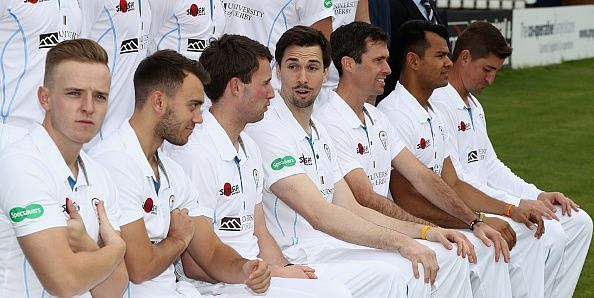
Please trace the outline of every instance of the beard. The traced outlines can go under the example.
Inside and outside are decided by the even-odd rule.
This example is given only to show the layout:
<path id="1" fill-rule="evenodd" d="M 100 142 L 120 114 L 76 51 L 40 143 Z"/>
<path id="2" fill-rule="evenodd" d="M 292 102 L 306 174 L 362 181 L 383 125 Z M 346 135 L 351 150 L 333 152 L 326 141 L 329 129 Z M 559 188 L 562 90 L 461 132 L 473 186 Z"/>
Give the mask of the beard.
<path id="1" fill-rule="evenodd" d="M 156 135 L 174 145 L 181 146 L 186 144 L 189 139 L 181 137 L 178 132 L 180 131 L 181 124 L 176 118 L 176 116 L 172 109 L 167 108 L 164 114 L 155 128 L 155 133 Z"/>

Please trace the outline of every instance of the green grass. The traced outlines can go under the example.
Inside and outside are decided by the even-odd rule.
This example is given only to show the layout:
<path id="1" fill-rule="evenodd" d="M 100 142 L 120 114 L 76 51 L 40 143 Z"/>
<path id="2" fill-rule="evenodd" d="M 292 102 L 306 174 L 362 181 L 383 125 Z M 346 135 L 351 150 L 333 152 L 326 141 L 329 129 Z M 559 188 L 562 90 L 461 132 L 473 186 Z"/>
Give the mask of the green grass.
<path id="1" fill-rule="evenodd" d="M 489 134 L 498 155 L 515 173 L 544 190 L 561 191 L 573 199 L 594 217 L 594 156 L 592 152 L 594 145 L 594 58 L 549 66 L 515 70 L 507 69 L 498 73 L 496 83 L 478 96 L 486 111 Z M 591 245 L 574 297 L 594 297 L 594 249 Z"/>

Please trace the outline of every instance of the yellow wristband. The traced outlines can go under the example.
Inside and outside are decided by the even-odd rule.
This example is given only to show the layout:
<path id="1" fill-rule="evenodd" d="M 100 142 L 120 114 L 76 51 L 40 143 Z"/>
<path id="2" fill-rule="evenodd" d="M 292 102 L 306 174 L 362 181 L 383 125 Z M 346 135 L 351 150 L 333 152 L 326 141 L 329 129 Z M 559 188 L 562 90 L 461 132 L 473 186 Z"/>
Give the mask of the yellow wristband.
<path id="1" fill-rule="evenodd" d="M 421 235 L 421 239 L 426 239 L 424 240 L 428 239 L 426 237 L 428 230 L 432 227 L 428 225 L 425 225 L 422 229 Z"/>

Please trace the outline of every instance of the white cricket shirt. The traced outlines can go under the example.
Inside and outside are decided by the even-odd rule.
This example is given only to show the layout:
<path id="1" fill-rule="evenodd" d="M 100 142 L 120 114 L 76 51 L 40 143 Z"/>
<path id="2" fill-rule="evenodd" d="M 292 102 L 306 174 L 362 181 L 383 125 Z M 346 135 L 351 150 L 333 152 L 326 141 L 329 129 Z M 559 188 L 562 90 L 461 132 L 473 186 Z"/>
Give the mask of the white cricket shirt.
<path id="1" fill-rule="evenodd" d="M 393 125 L 398 136 L 415 156 L 420 161 L 426 166 L 431 169 L 440 177 L 444 159 L 450 155 L 446 149 L 446 144 L 447 136 L 439 118 L 435 113 L 431 106 L 426 111 L 416 99 L 405 87 L 398 82 L 394 91 L 381 101 L 378 107 L 380 111 L 384 112 Z"/>
<path id="2" fill-rule="evenodd" d="M 362 122 L 348 104 L 336 92 L 332 91 L 329 102 L 320 109 L 314 111 L 314 115 L 323 123 L 331 137 L 338 154 L 338 162 L 341 172 L 341 177 L 358 168 L 363 169 L 369 178 L 375 192 L 383 196 L 388 196 L 389 182 L 392 160 L 405 148 L 405 144 L 399 140 L 391 124 L 385 115 L 375 107 L 369 104 L 364 104 L 365 123 Z"/>
<path id="3" fill-rule="evenodd" d="M 198 196 L 197 192 L 190 182 L 189 178 L 178 164 L 164 154 L 158 154 L 160 180 L 158 181 L 148 161 L 143 152 L 138 139 L 130 124 L 126 121 L 113 134 L 91 150 L 91 154 L 108 169 L 120 193 L 121 225 L 125 225 L 140 219 L 144 220 L 149 240 L 155 244 L 166 238 L 169 229 L 170 217 L 170 211 L 176 208 L 188 208 L 190 216 L 196 216 L 205 215 L 198 205 Z M 164 271 L 154 278 L 137 285 L 130 282 L 129 290 L 132 297 L 159 296 L 176 295 L 174 268 L 173 263 Z"/>
<path id="4" fill-rule="evenodd" d="M 17 237 L 22 237 L 54 227 L 66 227 L 68 216 L 66 212 L 66 200 L 70 199 L 78 209 L 88 234 L 95 240 L 99 240 L 99 225 L 96 211 L 95 202 L 98 198 L 104 201 L 107 214 L 113 226 L 118 230 L 120 225 L 120 213 L 117 190 L 107 172 L 104 168 L 81 151 L 78 159 L 79 169 L 76 180 L 66 164 L 58 148 L 42 126 L 35 126 L 24 138 L 10 146 L 0 154 L 0 192 L 0 250 L 4 252 L 0 258 L 0 297 L 42 297 L 49 294 L 45 291 L 25 257 L 17 241 Z M 82 296 L 90 297 L 88 293 Z"/>
<path id="5" fill-rule="evenodd" d="M 309 244 L 323 242 L 332 237 L 315 229 L 301 216 L 270 191 L 270 186 L 281 179 L 298 174 L 306 174 L 319 189 L 323 197 L 328 203 L 332 202 L 334 191 L 334 184 L 342 179 L 338 165 L 337 154 L 329 135 L 323 125 L 313 117 L 310 122 L 312 134 L 310 136 L 303 130 L 286 105 L 279 95 L 277 100 L 273 100 L 263 120 L 246 128 L 246 132 L 252 137 L 259 146 L 262 154 L 264 177 L 263 204 L 265 211 L 267 227 L 279 245 L 291 259 L 298 257 L 291 252 L 301 253 L 298 248 Z M 286 250 L 293 247 L 290 252 Z"/>
<path id="6" fill-rule="evenodd" d="M 451 146 L 453 150 L 452 159 L 457 171 L 463 173 L 462 178 L 490 196 L 494 197 L 515 205 L 519 204 L 520 198 L 529 199 L 536 199 L 542 191 L 538 189 L 533 185 L 526 182 L 516 175 L 498 159 L 488 135 L 484 110 L 480 103 L 474 96 L 470 95 L 468 107 L 453 86 L 449 85 L 435 90 L 430 100 L 440 115 L 450 139 Z"/>

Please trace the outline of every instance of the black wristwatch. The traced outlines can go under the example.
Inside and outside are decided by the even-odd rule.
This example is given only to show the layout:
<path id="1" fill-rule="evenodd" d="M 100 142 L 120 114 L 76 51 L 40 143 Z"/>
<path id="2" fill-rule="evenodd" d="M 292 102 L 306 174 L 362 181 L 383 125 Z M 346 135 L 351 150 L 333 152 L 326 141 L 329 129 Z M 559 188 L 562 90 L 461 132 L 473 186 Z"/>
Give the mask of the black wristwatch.
<path id="1" fill-rule="evenodd" d="M 474 230 L 474 226 L 478 223 L 481 223 L 485 221 L 479 217 L 473 220 L 469 223 L 469 228 L 472 232 Z"/>

